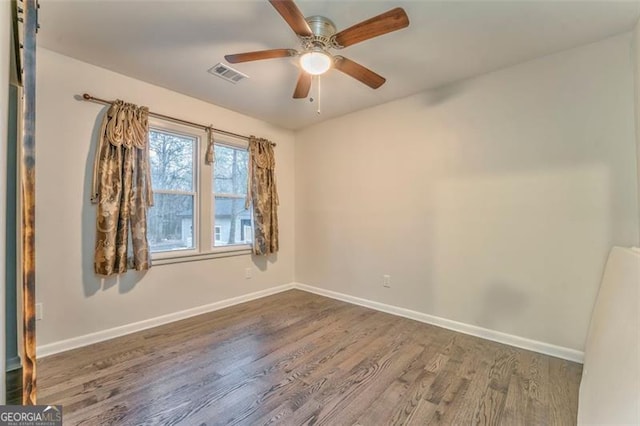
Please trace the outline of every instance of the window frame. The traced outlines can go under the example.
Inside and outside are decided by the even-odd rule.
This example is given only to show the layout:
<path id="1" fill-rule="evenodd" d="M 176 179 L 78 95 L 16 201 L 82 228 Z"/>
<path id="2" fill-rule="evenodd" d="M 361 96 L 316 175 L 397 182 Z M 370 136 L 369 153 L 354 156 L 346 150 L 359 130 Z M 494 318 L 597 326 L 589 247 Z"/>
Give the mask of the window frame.
<path id="1" fill-rule="evenodd" d="M 174 134 L 191 138 L 195 138 L 194 161 L 194 214 L 193 229 L 194 249 L 188 249 L 150 252 L 153 264 L 158 265 L 240 255 L 250 255 L 252 251 L 252 243 L 244 243 L 222 246 L 215 246 L 214 224 L 215 218 L 214 170 L 215 164 L 210 165 L 205 163 L 207 144 L 207 136 L 204 130 L 180 124 L 167 120 L 149 117 L 149 129 Z M 248 141 L 229 137 L 220 138 L 215 134 L 213 143 L 238 149 L 248 149 Z M 154 193 L 183 193 L 182 191 L 164 190 L 156 190 L 152 188 Z M 253 229 L 253 219 L 251 225 Z"/>

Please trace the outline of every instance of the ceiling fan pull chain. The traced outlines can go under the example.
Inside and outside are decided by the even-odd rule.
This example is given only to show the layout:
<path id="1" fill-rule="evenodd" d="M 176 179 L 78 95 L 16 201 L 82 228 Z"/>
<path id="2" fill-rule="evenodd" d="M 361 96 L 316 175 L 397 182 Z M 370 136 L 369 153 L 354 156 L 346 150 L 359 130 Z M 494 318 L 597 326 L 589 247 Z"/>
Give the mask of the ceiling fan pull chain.
<path id="1" fill-rule="evenodd" d="M 320 115 L 321 113 L 321 77 L 319 74 L 317 77 L 317 88 L 318 94 L 317 92 L 318 103 L 317 114 Z"/>

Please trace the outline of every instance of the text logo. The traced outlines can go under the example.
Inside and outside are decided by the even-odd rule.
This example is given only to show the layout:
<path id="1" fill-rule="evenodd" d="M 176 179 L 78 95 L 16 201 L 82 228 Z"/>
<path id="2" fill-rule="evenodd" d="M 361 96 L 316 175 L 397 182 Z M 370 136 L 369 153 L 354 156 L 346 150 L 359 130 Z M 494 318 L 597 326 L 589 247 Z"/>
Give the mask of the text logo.
<path id="1" fill-rule="evenodd" d="M 26 406 L 6 405 L 0 407 L 0 426 L 62 426 L 62 406 L 58 405 L 40 405 Z"/>

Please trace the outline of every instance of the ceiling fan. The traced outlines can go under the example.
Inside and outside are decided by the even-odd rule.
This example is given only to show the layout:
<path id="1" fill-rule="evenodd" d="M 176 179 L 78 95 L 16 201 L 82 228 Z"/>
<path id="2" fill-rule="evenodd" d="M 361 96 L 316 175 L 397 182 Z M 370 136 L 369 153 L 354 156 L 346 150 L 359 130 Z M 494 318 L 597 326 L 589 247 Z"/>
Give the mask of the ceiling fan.
<path id="1" fill-rule="evenodd" d="M 328 18 L 321 16 L 304 17 L 293 0 L 268 0 L 300 39 L 302 46 L 302 52 L 294 49 L 274 49 L 226 55 L 225 59 L 230 63 L 237 63 L 275 58 L 294 57 L 298 56 L 301 68 L 293 95 L 295 99 L 306 98 L 309 93 L 313 75 L 321 75 L 333 67 L 374 89 L 378 88 L 385 83 L 386 79 L 358 63 L 339 55 L 332 55 L 329 49 L 341 49 L 372 38 L 407 27 L 410 23 L 406 12 L 401 8 L 395 8 L 338 32 L 333 22 Z"/>

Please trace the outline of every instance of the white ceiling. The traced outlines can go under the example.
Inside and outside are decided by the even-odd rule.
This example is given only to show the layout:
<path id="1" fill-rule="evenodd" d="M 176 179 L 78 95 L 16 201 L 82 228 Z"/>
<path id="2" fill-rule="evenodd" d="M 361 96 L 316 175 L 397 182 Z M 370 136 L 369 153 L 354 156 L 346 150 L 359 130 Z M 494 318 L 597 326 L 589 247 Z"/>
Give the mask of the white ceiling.
<path id="1" fill-rule="evenodd" d="M 522 1 L 299 1 L 298 5 L 305 16 L 322 15 L 332 19 L 339 30 L 397 6 L 404 7 L 410 19 L 410 27 L 341 50 L 340 54 L 362 64 L 387 78 L 386 84 L 376 91 L 335 70 L 322 77 L 322 114 L 316 115 L 316 103 L 291 98 L 298 74 L 294 59 L 276 59 L 233 65 L 251 78 L 234 85 L 206 72 L 226 54 L 273 48 L 299 48 L 297 38 L 281 17 L 266 0 L 188 1 L 41 0 L 39 45 L 72 57 L 207 101 L 287 128 L 296 129 L 324 120 L 507 66 L 628 31 L 634 26 L 640 13 L 639 2 L 618 2 L 568 1 L 558 2 Z M 100 96 L 109 97 L 109 93 L 99 93 L 99 88 L 86 88 Z M 315 84 L 310 95 L 317 98 Z"/>

